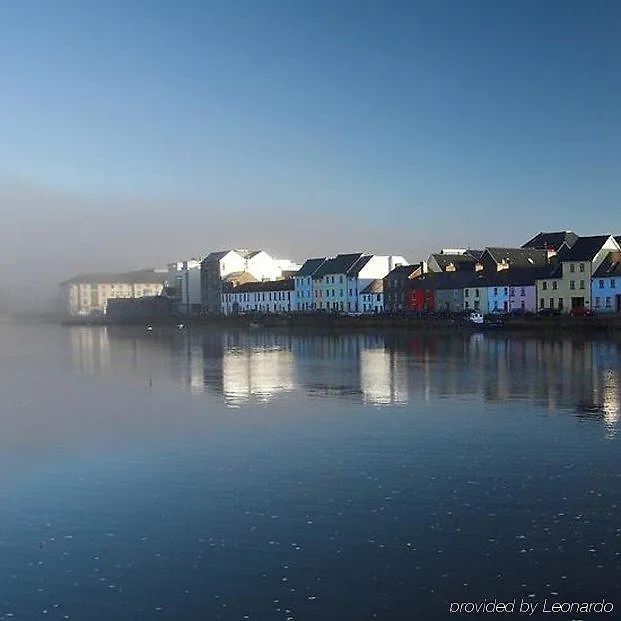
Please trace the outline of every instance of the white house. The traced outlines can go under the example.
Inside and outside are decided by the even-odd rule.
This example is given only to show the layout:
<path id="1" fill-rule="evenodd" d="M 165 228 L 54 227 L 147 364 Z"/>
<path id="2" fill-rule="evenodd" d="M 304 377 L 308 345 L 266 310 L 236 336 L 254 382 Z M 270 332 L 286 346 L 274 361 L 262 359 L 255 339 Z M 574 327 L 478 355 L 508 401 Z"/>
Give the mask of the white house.
<path id="1" fill-rule="evenodd" d="M 285 313 L 292 312 L 295 308 L 294 278 L 280 280 L 257 282 L 249 282 L 233 286 L 232 284 L 225 286 L 222 295 L 222 313 L 229 314 L 254 312 L 269 313 Z"/>
<path id="2" fill-rule="evenodd" d="M 209 312 L 221 312 L 222 304 L 223 279 L 230 274 L 240 272 L 247 272 L 259 281 L 271 281 L 281 278 L 283 266 L 287 267 L 296 266 L 291 261 L 274 259 L 269 254 L 262 250 L 253 250 L 237 249 L 214 252 L 207 255 L 201 263 L 201 302 L 203 310 Z"/>

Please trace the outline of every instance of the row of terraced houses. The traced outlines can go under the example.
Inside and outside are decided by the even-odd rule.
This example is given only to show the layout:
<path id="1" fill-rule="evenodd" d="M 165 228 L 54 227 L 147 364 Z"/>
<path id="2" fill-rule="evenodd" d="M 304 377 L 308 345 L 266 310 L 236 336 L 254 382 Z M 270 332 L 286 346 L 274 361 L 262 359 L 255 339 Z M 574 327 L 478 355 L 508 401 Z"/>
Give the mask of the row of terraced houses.
<path id="1" fill-rule="evenodd" d="M 118 275 L 85 274 L 62 283 L 66 309 L 71 315 L 110 314 L 118 310 L 126 314 L 130 308 L 142 312 L 148 307 L 182 315 L 211 314 L 320 312 L 359 314 L 478 311 L 484 313 L 523 311 L 528 312 L 550 311 L 567 313 L 574 309 L 586 309 L 602 313 L 621 313 L 621 235 L 580 236 L 570 231 L 540 233 L 519 247 L 489 247 L 478 250 L 463 248 L 443 249 L 414 264 L 399 255 L 377 255 L 360 252 L 309 258 L 300 265 L 285 259 L 276 259 L 263 250 L 230 249 L 210 253 L 202 258 L 172 263 L 164 270 L 145 270 Z"/>

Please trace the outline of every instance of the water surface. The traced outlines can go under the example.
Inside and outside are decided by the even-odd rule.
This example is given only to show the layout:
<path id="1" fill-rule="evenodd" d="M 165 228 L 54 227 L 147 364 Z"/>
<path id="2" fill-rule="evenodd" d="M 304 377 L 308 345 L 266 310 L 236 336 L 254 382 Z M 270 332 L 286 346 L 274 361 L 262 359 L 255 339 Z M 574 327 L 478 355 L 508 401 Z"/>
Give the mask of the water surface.
<path id="1" fill-rule="evenodd" d="M 490 599 L 542 601 L 616 601 L 617 585 L 621 583 L 620 462 L 621 347 L 604 341 L 508 339 L 480 334 L 444 336 L 292 334 L 260 331 L 228 332 L 86 328 L 1 325 L 0 332 L 1 389 L 0 484 L 0 619 L 145 620 L 149 619 L 364 620 L 448 619 L 450 603 Z"/>

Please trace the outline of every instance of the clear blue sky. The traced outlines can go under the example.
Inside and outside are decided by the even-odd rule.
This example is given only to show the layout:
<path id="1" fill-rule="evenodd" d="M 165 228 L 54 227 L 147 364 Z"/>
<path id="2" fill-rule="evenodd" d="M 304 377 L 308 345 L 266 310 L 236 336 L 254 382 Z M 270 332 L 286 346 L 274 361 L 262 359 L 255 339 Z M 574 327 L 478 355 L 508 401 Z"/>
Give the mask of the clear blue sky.
<path id="1" fill-rule="evenodd" d="M 358 250 L 400 253 L 415 261 L 440 246 L 518 244 L 540 230 L 572 229 L 584 234 L 621 231 L 621 3 L 614 1 L 473 1 L 178 0 L 3 0 L 0 4 L 0 202 L 7 219 L 0 233 L 0 257 L 6 271 L 23 255 L 51 278 L 63 278 L 83 269 L 119 269 L 158 264 L 227 246 L 262 246 L 273 254 L 301 259 L 308 255 Z"/>

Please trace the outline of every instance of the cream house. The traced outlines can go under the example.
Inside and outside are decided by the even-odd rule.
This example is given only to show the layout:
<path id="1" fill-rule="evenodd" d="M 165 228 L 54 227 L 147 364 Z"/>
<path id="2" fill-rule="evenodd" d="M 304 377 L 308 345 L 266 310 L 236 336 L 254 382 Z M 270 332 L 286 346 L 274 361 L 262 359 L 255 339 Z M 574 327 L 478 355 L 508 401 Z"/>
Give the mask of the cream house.
<path id="1" fill-rule="evenodd" d="M 571 247 L 559 253 L 558 262 L 547 277 L 536 280 L 537 300 L 537 306 L 539 310 L 548 309 L 555 309 L 567 313 L 576 308 L 593 309 L 591 297 L 591 280 L 593 275 L 611 251 L 620 250 L 619 244 L 612 235 L 591 236 L 579 237 Z"/>
<path id="2" fill-rule="evenodd" d="M 108 300 L 112 298 L 134 298 L 158 295 L 162 292 L 163 286 L 167 276 L 167 270 L 159 270 L 150 269 L 116 274 L 82 274 L 74 277 L 60 284 L 63 304 L 65 310 L 69 315 L 78 316 L 105 314 L 107 307 Z"/>

